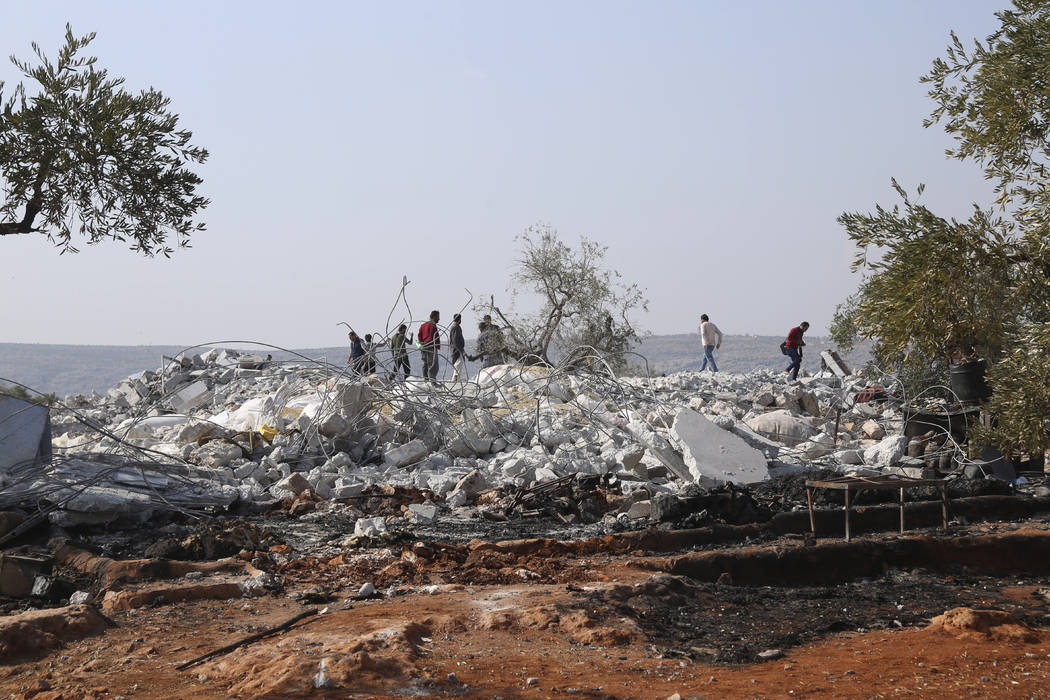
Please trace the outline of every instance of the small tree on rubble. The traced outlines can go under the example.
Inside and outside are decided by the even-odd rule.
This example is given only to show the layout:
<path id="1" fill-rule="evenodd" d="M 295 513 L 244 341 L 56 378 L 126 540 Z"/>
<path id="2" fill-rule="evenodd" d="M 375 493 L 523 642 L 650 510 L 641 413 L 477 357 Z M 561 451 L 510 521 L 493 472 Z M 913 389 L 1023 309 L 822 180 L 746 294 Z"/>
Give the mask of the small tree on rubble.
<path id="1" fill-rule="evenodd" d="M 617 369 L 625 368 L 624 356 L 641 338 L 629 315 L 636 310 L 646 311 L 648 302 L 636 284 L 623 284 L 621 273 L 602 267 L 607 248 L 582 236 L 576 249 L 566 245 L 556 230 L 545 224 L 538 224 L 530 227 L 516 239 L 522 247 L 512 279 L 512 296 L 516 298 L 523 293 L 535 294 L 541 301 L 541 308 L 533 314 L 517 314 L 508 309 L 506 313 L 493 299 L 476 307 L 477 312 L 493 313 L 502 323 L 504 339 L 512 355 L 523 362 L 550 365 L 558 362 L 574 366 L 585 365 L 595 352 Z"/>
<path id="2" fill-rule="evenodd" d="M 123 78 L 110 78 L 106 70 L 96 67 L 96 58 L 81 55 L 95 35 L 75 37 L 67 24 L 65 42 L 54 63 L 33 43 L 39 66 L 11 58 L 32 87 L 19 83 L 5 100 L 0 81 L 0 179 L 3 185 L 3 198 L 0 202 L 0 235 L 42 233 L 63 252 L 77 252 L 71 241 L 75 232 L 92 244 L 107 239 L 130 242 L 132 249 L 147 256 L 172 254 L 168 236 L 174 236 L 179 247 L 187 247 L 191 233 L 205 227 L 194 219 L 209 201 L 195 192 L 202 179 L 185 166 L 206 161 L 208 151 L 190 144 L 192 132 L 178 128 L 178 116 L 168 111 L 169 99 L 153 88 L 133 94 L 123 89 Z"/>

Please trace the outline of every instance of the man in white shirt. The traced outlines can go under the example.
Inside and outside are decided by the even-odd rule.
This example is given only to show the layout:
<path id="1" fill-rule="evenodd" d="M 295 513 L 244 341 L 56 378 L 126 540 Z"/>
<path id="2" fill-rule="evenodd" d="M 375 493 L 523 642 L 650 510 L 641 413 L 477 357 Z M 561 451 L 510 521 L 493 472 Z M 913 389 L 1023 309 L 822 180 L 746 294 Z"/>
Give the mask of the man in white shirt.
<path id="1" fill-rule="evenodd" d="M 713 355 L 713 350 L 720 347 L 722 340 L 722 333 L 716 325 L 710 322 L 707 314 L 702 314 L 699 328 L 699 332 L 704 350 L 704 358 L 701 366 L 700 371 L 704 371 L 709 363 L 713 372 L 718 372 L 717 368 Z"/>

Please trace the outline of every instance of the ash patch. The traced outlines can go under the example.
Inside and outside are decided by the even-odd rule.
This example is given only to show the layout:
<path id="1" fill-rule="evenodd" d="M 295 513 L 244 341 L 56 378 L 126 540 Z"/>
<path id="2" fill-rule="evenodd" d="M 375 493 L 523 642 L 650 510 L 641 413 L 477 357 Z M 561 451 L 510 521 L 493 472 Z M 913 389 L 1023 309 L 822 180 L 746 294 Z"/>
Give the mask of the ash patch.
<path id="1" fill-rule="evenodd" d="M 588 593 L 592 607 L 612 607 L 613 614 L 632 619 L 644 632 L 654 651 L 664 656 L 687 658 L 707 663 L 735 664 L 759 661 L 758 653 L 768 649 L 786 650 L 834 633 L 926 625 L 930 619 L 953 607 L 1018 608 L 998 590 L 1003 583 L 999 579 L 934 576 L 919 572 L 894 571 L 876 580 L 862 580 L 838 586 L 774 587 L 746 587 L 693 581 L 684 577 L 660 575 L 645 583 Z M 1018 615 L 1028 623 L 1038 625 L 1047 610 Z"/>
<path id="2" fill-rule="evenodd" d="M 207 519 L 191 522 L 174 522 L 157 529 L 137 527 L 113 530 L 111 526 L 94 531 L 83 529 L 73 543 L 77 546 L 101 555 L 118 559 L 159 558 L 198 561 L 213 560 L 236 555 L 242 550 L 262 550 L 283 543 L 281 536 L 272 529 L 242 519 Z"/>

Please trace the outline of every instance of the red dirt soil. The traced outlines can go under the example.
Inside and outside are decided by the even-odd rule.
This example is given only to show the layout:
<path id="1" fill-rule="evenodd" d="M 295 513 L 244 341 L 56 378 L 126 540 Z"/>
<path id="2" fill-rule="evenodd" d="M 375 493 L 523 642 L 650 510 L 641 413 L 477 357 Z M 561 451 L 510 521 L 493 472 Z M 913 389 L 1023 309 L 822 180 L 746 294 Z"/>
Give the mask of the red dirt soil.
<path id="1" fill-rule="evenodd" d="M 262 697 L 665 698 L 677 692 L 683 698 L 1050 698 L 1050 632 L 1041 627 L 1049 618 L 1044 586 L 982 581 L 980 587 L 1011 614 L 955 611 L 930 626 L 832 633 L 790 649 L 774 660 L 736 665 L 717 665 L 663 655 L 652 642 L 648 608 L 616 606 L 635 590 L 647 600 L 687 600 L 683 580 L 652 571 L 650 558 L 627 555 L 540 555 L 519 547 L 521 556 L 476 552 L 474 559 L 497 559 L 472 573 L 436 556 L 430 569 L 405 564 L 411 557 L 370 552 L 367 557 L 348 555 L 326 563 L 304 558 L 281 567 L 286 584 L 282 593 L 250 598 L 153 601 L 150 607 L 108 613 L 115 626 L 30 657 L 0 658 L 0 694 L 48 700 L 79 698 L 191 698 Z M 290 629 L 180 672 L 176 665 L 288 619 L 309 607 L 330 609 L 323 615 L 308 618 Z M 399 596 L 348 602 L 363 581 L 393 578 L 390 566 L 413 581 Z M 332 602 L 305 606 L 291 596 L 320 589 L 334 594 Z M 719 590 L 740 592 L 731 587 L 705 590 L 696 598 L 715 613 Z"/>

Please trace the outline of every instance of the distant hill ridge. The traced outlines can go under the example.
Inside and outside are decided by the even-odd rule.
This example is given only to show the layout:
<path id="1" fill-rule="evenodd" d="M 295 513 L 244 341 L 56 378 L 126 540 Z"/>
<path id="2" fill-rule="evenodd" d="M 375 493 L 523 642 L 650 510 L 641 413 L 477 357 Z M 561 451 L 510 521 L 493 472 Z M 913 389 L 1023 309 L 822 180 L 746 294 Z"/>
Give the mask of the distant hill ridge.
<path id="1" fill-rule="evenodd" d="M 164 356 L 172 356 L 190 346 L 155 345 L 133 346 L 106 346 L 0 343 L 0 379 L 13 380 L 42 392 L 53 392 L 59 395 L 106 391 L 128 375 L 161 366 Z M 720 350 L 715 355 L 720 371 L 745 372 L 761 368 L 779 368 L 787 364 L 778 347 L 783 338 L 777 336 L 727 335 Z M 698 334 L 649 335 L 635 351 L 646 358 L 651 373 L 666 373 L 699 369 L 702 358 Z M 814 372 L 819 366 L 819 352 L 831 346 L 826 338 L 808 337 L 803 367 Z M 313 358 L 325 358 L 330 362 L 338 364 L 346 361 L 347 347 L 337 347 L 299 349 L 294 352 Z M 292 359 L 293 355 L 261 346 L 235 346 L 247 352 L 271 354 L 278 360 Z M 861 350 L 843 358 L 851 367 L 867 362 L 867 351 Z M 646 365 L 639 357 L 633 357 L 628 361 L 632 368 L 640 370 Z M 418 375 L 420 368 L 418 356 L 412 355 L 413 372 Z M 474 346 L 468 339 L 468 349 Z"/>

